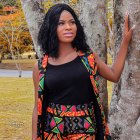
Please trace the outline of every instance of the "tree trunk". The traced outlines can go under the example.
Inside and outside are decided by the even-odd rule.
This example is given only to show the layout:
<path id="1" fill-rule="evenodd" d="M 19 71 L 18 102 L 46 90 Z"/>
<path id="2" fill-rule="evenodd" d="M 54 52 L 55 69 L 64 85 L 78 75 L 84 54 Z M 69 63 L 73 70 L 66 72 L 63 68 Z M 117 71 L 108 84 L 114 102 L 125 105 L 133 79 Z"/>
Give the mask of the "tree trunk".
<path id="1" fill-rule="evenodd" d="M 106 44 L 107 34 L 107 21 L 106 0 L 100 0 L 102 1 L 94 0 L 90 0 L 86 1 L 84 0 L 80 0 L 79 2 L 80 14 L 80 19 L 83 24 L 84 29 L 87 37 L 87 41 L 89 45 L 102 59 L 106 64 L 107 61 L 107 48 Z M 100 77 L 99 84 L 99 90 L 100 96 L 102 100 L 106 118 L 107 120 L 108 112 L 108 102 L 107 85 L 107 81 L 101 78 Z"/>
<path id="2" fill-rule="evenodd" d="M 1 50 L 0 55 L 0 63 L 2 63 L 3 55 L 3 53 L 1 49 L 0 52 Z"/>
<path id="3" fill-rule="evenodd" d="M 42 56 L 42 53 L 39 46 L 38 47 L 37 38 L 38 34 L 43 18 L 45 14 L 43 8 L 41 7 L 40 0 L 21 0 L 22 7 L 25 14 L 26 19 L 29 29 L 31 35 L 33 40 L 35 51 L 36 51 L 39 58 Z"/>
<path id="4" fill-rule="evenodd" d="M 75 8 L 76 10 L 78 6 L 81 9 L 79 13 L 80 13 L 80 19 L 84 27 L 85 31 L 87 35 L 87 40 L 89 45 L 93 48 L 95 52 L 97 52 L 104 61 L 107 62 L 107 49 L 106 44 L 107 32 L 106 21 L 107 23 L 106 10 L 106 1 L 104 0 L 100 1 L 94 0 L 87 0 L 89 1 L 80 0 Z M 25 13 L 26 18 L 29 28 L 31 34 L 35 45 L 35 49 L 40 55 L 39 45 L 38 47 L 37 40 L 37 36 L 39 29 L 41 21 L 42 23 L 42 18 L 44 15 L 44 14 L 41 10 L 40 6 L 34 6 L 38 4 L 39 4 L 36 0 L 35 2 L 28 0 L 21 0 L 23 9 Z M 100 92 L 101 98 L 103 101 L 103 105 L 105 112 L 106 118 L 107 120 L 108 112 L 108 101 L 107 88 L 107 84 L 106 80 L 101 79 L 99 82 L 100 82 Z M 68 3 L 68 1 L 64 1 L 67 3 Z M 60 1 L 63 2 L 63 1 L 64 0 Z"/>
<path id="5" fill-rule="evenodd" d="M 140 140 L 140 0 L 122 0 L 124 1 L 118 0 L 114 0 L 114 8 L 115 12 L 114 19 L 114 31 L 116 40 L 115 41 L 115 47 L 116 51 L 115 56 L 116 56 L 119 49 L 119 46 L 122 38 L 122 34 L 124 22 L 124 17 L 127 10 L 129 14 L 130 26 L 131 28 L 133 24 L 137 25 L 133 33 L 133 35 L 131 43 L 129 47 L 128 55 L 126 60 L 124 69 L 121 77 L 119 82 L 118 83 L 114 85 L 113 95 L 112 97 L 111 106 L 109 114 L 109 124 L 111 131 L 112 139 L 115 140 Z"/>

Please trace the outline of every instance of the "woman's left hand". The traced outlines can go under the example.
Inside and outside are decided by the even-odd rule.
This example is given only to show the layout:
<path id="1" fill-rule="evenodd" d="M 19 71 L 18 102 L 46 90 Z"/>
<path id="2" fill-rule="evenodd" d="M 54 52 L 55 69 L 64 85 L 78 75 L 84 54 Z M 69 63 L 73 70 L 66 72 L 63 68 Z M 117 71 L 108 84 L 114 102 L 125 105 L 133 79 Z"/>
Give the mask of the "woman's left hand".
<path id="1" fill-rule="evenodd" d="M 135 27 L 135 25 L 133 25 L 133 27 L 129 29 L 129 17 L 128 12 L 125 16 L 124 30 L 123 33 L 123 38 L 122 42 L 126 44 L 127 45 L 128 45 L 132 37 L 132 33 Z"/>

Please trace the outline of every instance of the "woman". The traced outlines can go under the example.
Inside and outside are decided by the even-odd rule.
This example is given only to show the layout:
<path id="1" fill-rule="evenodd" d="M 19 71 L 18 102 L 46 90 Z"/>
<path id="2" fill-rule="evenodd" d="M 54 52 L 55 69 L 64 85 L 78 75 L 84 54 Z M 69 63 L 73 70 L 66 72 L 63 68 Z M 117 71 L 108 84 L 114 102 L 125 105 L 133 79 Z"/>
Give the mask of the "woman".
<path id="1" fill-rule="evenodd" d="M 40 29 L 38 37 L 38 41 L 44 53 L 44 57 L 38 61 L 35 65 L 33 71 L 33 78 L 35 90 L 35 104 L 33 112 L 33 128 L 32 139 L 34 140 L 38 139 L 39 140 L 79 140 L 109 140 L 111 139 L 107 125 L 105 121 L 105 118 L 101 102 L 99 97 L 98 90 L 98 85 L 97 78 L 98 74 L 99 74 L 106 79 L 114 82 L 118 81 L 122 72 L 124 65 L 128 47 L 132 35 L 133 27 L 129 30 L 128 25 L 128 14 L 126 15 L 125 22 L 125 28 L 123 37 L 119 52 L 115 62 L 111 68 L 110 68 L 99 58 L 97 54 L 93 53 L 90 48 L 86 42 L 85 35 L 82 27 L 76 15 L 72 9 L 68 5 L 64 4 L 57 4 L 50 8 L 46 15 L 43 23 Z"/>

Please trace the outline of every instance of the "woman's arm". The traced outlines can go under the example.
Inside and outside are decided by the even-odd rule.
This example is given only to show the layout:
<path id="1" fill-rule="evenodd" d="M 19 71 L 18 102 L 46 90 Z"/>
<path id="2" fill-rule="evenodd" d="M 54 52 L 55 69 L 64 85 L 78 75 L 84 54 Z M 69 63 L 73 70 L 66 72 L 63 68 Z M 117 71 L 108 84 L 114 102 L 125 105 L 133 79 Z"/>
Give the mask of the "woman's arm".
<path id="1" fill-rule="evenodd" d="M 135 27 L 134 25 L 129 31 L 128 18 L 128 13 L 125 18 L 125 25 L 123 37 L 120 47 L 120 49 L 117 56 L 115 61 L 111 68 L 110 68 L 101 60 L 97 54 L 95 54 L 95 60 L 97 64 L 100 75 L 106 79 L 111 81 L 114 82 L 118 82 L 118 81 L 120 77 L 124 67 L 125 61 L 127 54 L 129 43 L 131 39 L 133 30 Z"/>
<path id="2" fill-rule="evenodd" d="M 33 79 L 35 94 L 35 100 L 33 112 L 32 117 L 32 140 L 37 140 L 37 118 L 38 120 L 37 115 L 37 106 L 38 92 L 39 77 L 38 64 L 37 62 L 34 66 L 33 71 Z"/>

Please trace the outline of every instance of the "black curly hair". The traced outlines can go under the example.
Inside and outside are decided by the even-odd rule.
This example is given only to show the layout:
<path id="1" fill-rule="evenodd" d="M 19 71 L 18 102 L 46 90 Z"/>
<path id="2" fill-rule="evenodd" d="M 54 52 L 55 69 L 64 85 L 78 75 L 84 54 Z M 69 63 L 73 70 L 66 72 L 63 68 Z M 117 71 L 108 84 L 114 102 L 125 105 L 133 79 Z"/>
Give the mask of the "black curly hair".
<path id="1" fill-rule="evenodd" d="M 57 28 L 59 20 L 61 13 L 65 10 L 69 12 L 70 12 L 74 19 L 77 27 L 77 33 L 75 38 L 72 43 L 72 47 L 77 49 L 77 51 L 80 50 L 83 52 L 90 50 L 90 48 L 86 42 L 86 37 L 82 26 L 77 16 L 74 11 L 69 5 L 65 4 L 57 4 L 53 6 L 48 10 L 48 11 L 45 16 L 44 20 L 39 31 L 38 38 L 38 44 L 40 45 L 43 52 L 45 54 L 49 55 L 49 56 L 57 58 L 59 56 L 58 51 L 59 45 L 59 41 L 57 35 Z"/>

